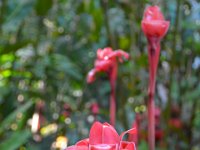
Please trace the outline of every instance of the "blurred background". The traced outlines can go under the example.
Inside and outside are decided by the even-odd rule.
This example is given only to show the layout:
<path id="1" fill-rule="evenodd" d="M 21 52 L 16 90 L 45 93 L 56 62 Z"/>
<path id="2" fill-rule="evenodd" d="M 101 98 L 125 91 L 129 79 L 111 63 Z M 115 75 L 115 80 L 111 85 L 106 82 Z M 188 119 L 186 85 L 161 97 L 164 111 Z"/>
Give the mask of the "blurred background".
<path id="1" fill-rule="evenodd" d="M 135 119 L 139 125 L 139 137 L 138 149 L 143 150 L 147 149 L 146 133 L 147 123 L 146 109 L 148 78 L 147 40 L 141 30 L 141 20 L 145 7 L 153 3 L 160 6 L 165 16 L 171 23 L 167 36 L 162 40 L 161 53 L 157 77 L 156 102 L 156 144 L 158 150 L 190 150 L 200 150 L 200 144 L 200 30 L 200 0 L 151 0 L 115 0 L 111 1 L 105 0 L 0 0 L 0 150 L 32 150 L 57 149 L 62 148 L 88 136 L 89 129 L 94 120 L 109 121 L 109 102 L 110 86 L 106 74 L 100 74 L 95 82 L 89 86 L 86 82 L 87 72 L 93 67 L 97 49 L 110 46 L 114 49 L 123 49 L 131 55 L 131 59 L 119 65 L 117 85 L 117 131 L 120 133 L 130 128 Z"/>

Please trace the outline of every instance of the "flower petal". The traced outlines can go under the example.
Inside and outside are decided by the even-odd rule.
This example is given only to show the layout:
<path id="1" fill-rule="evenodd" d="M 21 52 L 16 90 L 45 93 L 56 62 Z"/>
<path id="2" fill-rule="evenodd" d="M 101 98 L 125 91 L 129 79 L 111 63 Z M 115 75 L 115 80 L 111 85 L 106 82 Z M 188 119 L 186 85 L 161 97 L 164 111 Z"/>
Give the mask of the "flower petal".
<path id="1" fill-rule="evenodd" d="M 94 82 L 96 73 L 97 73 L 96 69 L 92 69 L 91 72 L 90 70 L 87 76 L 87 83 L 91 83 Z"/>
<path id="2" fill-rule="evenodd" d="M 72 145 L 74 146 L 67 147 L 67 149 L 65 150 L 86 150 L 90 149 L 86 146 L 80 146 Z"/>
<path id="3" fill-rule="evenodd" d="M 137 129 L 135 128 L 133 128 L 131 129 L 121 133 L 120 137 L 120 141 L 122 141 L 125 134 L 136 134 L 137 133 Z"/>
<path id="4" fill-rule="evenodd" d="M 99 123 L 101 122 L 95 122 L 91 128 L 89 138 L 89 142 L 91 145 L 100 144 L 118 144 L 119 142 L 119 136 L 114 128 L 110 125 L 106 123 L 104 124 Z"/>
<path id="5" fill-rule="evenodd" d="M 157 6 L 150 6 L 146 8 L 144 12 L 143 20 L 147 21 L 160 20 L 164 20 L 164 17 L 161 11 L 160 12 L 160 8 Z"/>
<path id="6" fill-rule="evenodd" d="M 119 150 L 136 150 L 136 148 L 134 142 L 130 142 L 122 141 L 120 142 L 120 146 Z"/>
<path id="7" fill-rule="evenodd" d="M 88 146 L 89 144 L 89 138 L 87 138 L 85 139 L 80 141 L 76 143 L 76 146 Z"/>

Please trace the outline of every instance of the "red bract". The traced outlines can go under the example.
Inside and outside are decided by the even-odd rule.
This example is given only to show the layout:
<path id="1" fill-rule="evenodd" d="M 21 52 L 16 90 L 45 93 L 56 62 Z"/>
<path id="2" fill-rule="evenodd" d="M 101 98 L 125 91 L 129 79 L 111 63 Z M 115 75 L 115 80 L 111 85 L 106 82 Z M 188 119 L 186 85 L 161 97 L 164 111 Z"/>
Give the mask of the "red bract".
<path id="1" fill-rule="evenodd" d="M 94 68 L 88 73 L 87 78 L 87 82 L 90 83 L 94 81 L 95 79 L 96 74 L 99 72 L 103 72 L 107 73 L 110 81 L 111 90 L 110 103 L 110 122 L 114 127 L 115 123 L 116 103 L 115 94 L 115 90 L 117 74 L 118 65 L 118 61 L 121 62 L 123 62 L 123 57 L 127 59 L 129 58 L 129 54 L 121 50 L 117 50 L 113 51 L 112 48 L 107 47 L 107 48 L 97 50 L 97 58 L 95 61 Z"/>
<path id="2" fill-rule="evenodd" d="M 129 54 L 121 50 L 119 50 L 113 51 L 112 48 L 108 47 L 103 49 L 98 49 L 97 52 L 97 59 L 95 60 L 94 69 L 91 70 L 88 74 L 87 78 L 87 82 L 90 83 L 94 81 L 96 73 L 101 72 L 106 72 L 109 76 L 110 77 L 114 69 L 115 71 L 117 66 L 118 61 L 123 62 L 123 57 L 127 59 L 129 58 Z"/>
<path id="3" fill-rule="evenodd" d="M 90 132 L 89 139 L 86 139 L 76 143 L 76 145 L 68 147 L 66 150 L 126 150 L 136 150 L 134 142 L 130 142 L 124 141 L 122 140 L 124 135 L 128 133 L 129 134 L 134 134 L 136 133 L 136 129 L 133 128 L 129 130 L 124 132 L 119 136 L 114 127 L 107 123 L 102 124 L 99 122 L 95 122 L 92 126 Z"/>
<path id="4" fill-rule="evenodd" d="M 153 37 L 160 38 L 160 39 L 165 35 L 168 30 L 169 26 L 169 21 L 165 21 L 164 17 L 158 6 L 151 6 L 149 7 L 145 10 L 142 22 L 142 27 L 143 31 L 147 37 Z"/>
<path id="5" fill-rule="evenodd" d="M 155 148 L 155 126 L 154 107 L 154 103 L 155 85 L 156 75 L 159 58 L 160 52 L 160 40 L 163 38 L 167 31 L 169 27 L 169 22 L 165 20 L 163 15 L 160 10 L 161 9 L 157 6 L 150 6 L 145 10 L 142 22 L 142 29 L 147 38 L 148 42 L 148 50 L 149 68 L 150 72 L 149 83 L 148 96 L 149 94 L 148 107 L 148 117 L 149 121 L 148 128 L 148 134 L 149 150 L 154 150 Z"/>
<path id="6" fill-rule="evenodd" d="M 91 145 L 102 144 L 115 144 L 119 142 L 119 136 L 115 129 L 110 124 L 106 123 L 102 124 L 99 122 L 95 122 L 90 131 L 90 137 L 89 135 L 90 143 Z"/>

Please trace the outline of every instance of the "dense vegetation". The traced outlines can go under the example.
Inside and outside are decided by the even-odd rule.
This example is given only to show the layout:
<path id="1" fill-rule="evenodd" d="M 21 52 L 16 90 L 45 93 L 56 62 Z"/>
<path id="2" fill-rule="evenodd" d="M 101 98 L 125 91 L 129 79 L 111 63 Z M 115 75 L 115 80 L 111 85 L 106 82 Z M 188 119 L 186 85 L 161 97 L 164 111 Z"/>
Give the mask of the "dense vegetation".
<path id="1" fill-rule="evenodd" d="M 142 15 L 145 7 L 153 1 L 143 0 L 117 0 L 113 1 L 103 0 L 0 0 L 0 142 L 0 149 L 4 150 L 25 149 L 32 150 L 49 149 L 58 136 L 62 135 L 67 137 L 70 145 L 87 136 L 91 125 L 95 118 L 102 121 L 109 121 L 109 98 L 110 88 L 107 75 L 102 73 L 93 84 L 88 85 L 86 81 L 86 75 L 93 66 L 97 49 L 109 46 L 115 49 L 122 49 L 130 54 L 132 58 L 119 66 L 117 85 L 117 118 L 116 127 L 119 132 L 124 131 L 131 127 L 137 113 L 142 116 L 138 149 L 146 149 L 146 133 L 147 119 L 145 115 L 146 107 L 148 80 L 148 68 L 147 41 L 141 30 Z M 185 150 L 191 149 L 195 150 L 200 149 L 200 79 L 200 4 L 198 0 L 157 0 L 155 3 L 161 7 L 167 20 L 170 20 L 170 27 L 167 36 L 162 40 L 160 61 L 158 70 L 157 83 L 156 105 L 161 111 L 159 129 L 163 131 L 156 144 L 158 149 L 178 149 Z M 37 113 L 40 117 L 39 122 L 41 130 L 31 133 L 31 118 Z M 99 112 L 94 112 L 92 107 L 98 103 Z"/>

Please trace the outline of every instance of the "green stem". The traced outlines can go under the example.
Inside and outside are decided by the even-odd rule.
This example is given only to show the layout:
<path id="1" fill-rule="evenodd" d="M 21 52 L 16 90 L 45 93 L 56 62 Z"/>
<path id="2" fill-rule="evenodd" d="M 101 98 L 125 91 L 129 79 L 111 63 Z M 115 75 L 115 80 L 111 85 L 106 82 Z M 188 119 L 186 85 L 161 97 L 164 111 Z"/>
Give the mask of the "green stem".
<path id="1" fill-rule="evenodd" d="M 111 45 L 113 49 L 114 49 L 118 48 L 116 46 L 114 37 L 111 31 L 109 23 L 108 8 L 108 0 L 102 0 L 102 7 L 104 15 L 105 21 L 105 25 L 106 29 L 110 44 Z"/>

